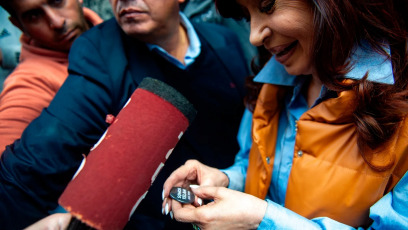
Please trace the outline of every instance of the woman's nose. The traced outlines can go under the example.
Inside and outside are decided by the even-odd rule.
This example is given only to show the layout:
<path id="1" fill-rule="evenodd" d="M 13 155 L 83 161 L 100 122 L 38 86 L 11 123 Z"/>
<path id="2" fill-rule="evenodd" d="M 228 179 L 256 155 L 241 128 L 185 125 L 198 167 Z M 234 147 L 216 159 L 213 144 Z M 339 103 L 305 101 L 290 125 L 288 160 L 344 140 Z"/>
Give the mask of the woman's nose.
<path id="1" fill-rule="evenodd" d="M 272 31 L 271 30 L 264 21 L 256 17 L 251 17 L 250 28 L 250 43 L 255 46 L 259 46 L 263 45 L 264 40 L 268 37 L 272 35 Z"/>

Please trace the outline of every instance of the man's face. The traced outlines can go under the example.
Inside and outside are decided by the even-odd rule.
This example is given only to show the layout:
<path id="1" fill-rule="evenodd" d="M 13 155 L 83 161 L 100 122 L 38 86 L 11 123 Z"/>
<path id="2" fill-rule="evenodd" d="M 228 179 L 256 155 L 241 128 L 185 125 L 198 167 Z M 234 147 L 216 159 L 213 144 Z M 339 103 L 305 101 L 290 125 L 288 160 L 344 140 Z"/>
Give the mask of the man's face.
<path id="1" fill-rule="evenodd" d="M 179 10 L 179 4 L 185 0 L 110 0 L 114 14 L 119 24 L 125 33 L 132 37 L 139 39 L 146 42 L 154 43 L 159 38 L 167 35 L 171 31 L 178 28 L 179 22 L 179 18 L 178 14 Z"/>
<path id="2" fill-rule="evenodd" d="M 22 30 L 25 34 L 31 38 L 35 45 L 46 48 L 59 51 L 68 52 L 74 40 L 81 34 L 88 29 L 88 25 L 84 17 L 82 9 L 82 0 L 14 0 L 12 4 L 15 14 L 15 16 L 10 18 L 11 22 Z"/>

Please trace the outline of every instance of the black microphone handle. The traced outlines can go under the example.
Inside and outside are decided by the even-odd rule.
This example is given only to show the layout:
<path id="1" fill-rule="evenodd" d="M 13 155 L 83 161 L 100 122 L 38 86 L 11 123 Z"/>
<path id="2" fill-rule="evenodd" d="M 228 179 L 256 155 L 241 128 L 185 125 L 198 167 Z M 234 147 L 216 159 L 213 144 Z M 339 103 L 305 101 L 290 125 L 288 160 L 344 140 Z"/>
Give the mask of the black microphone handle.
<path id="1" fill-rule="evenodd" d="M 75 217 L 73 215 L 72 217 L 69 224 L 67 228 L 67 230 L 97 230 L 94 228 L 89 226 L 85 223 L 84 223 Z"/>

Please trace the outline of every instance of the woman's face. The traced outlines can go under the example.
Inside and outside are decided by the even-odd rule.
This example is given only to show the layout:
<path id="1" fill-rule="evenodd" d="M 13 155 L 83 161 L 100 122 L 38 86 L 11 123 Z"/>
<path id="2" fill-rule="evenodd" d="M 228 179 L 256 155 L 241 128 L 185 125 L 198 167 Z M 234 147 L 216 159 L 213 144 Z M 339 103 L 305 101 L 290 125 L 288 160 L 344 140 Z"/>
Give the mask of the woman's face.
<path id="1" fill-rule="evenodd" d="M 313 73 L 312 59 L 312 55 L 311 51 L 313 35 L 313 14 L 310 5 L 304 0 L 237 0 L 237 3 L 241 5 L 245 15 L 250 21 L 251 32 L 250 35 L 250 42 L 257 47 L 262 45 L 275 57 L 277 61 L 284 65 L 288 73 L 294 75 L 308 75 Z"/>

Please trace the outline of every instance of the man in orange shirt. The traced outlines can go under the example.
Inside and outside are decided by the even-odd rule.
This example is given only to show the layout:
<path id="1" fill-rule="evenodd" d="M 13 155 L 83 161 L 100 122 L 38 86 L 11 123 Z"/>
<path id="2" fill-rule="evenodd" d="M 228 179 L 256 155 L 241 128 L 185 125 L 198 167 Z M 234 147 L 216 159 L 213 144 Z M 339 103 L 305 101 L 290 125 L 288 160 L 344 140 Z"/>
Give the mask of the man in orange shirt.
<path id="1" fill-rule="evenodd" d="M 82 7 L 83 0 L 48 1 L 40 0 L 21 0 L 19 1 L 0 1 L 1 6 L 9 12 L 11 22 L 20 29 L 23 33 L 20 39 L 22 47 L 19 65 L 5 80 L 0 98 L 0 155 L 4 150 L 6 145 L 10 144 L 21 136 L 22 132 L 32 120 L 39 116 L 42 110 L 47 107 L 68 75 L 67 69 L 68 65 L 68 54 L 74 40 L 84 32 L 94 25 L 98 24 L 103 21 L 96 13 L 89 9 Z"/>

